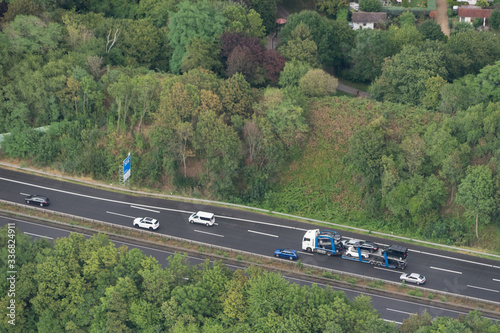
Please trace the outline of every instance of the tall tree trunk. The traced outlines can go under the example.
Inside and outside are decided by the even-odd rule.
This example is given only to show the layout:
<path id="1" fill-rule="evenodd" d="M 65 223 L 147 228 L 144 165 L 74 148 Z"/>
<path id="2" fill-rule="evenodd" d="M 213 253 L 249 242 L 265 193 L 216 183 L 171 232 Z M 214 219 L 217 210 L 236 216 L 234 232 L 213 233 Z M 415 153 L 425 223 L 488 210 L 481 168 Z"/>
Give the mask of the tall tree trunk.
<path id="1" fill-rule="evenodd" d="M 479 239 L 478 232 L 478 214 L 476 214 L 476 235 L 477 239 Z"/>

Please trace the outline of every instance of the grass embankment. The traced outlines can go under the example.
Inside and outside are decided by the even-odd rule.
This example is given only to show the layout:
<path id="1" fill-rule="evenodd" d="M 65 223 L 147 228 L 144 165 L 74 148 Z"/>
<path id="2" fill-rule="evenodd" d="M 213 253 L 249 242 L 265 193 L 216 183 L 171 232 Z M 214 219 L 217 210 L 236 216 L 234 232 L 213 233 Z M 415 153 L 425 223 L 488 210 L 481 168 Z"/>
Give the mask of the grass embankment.
<path id="1" fill-rule="evenodd" d="M 362 228 L 417 239 L 439 242 L 446 245 L 454 245 L 445 239 L 426 239 L 419 237 L 416 229 L 410 222 L 406 223 L 388 218 L 373 219 L 369 216 L 363 196 L 363 190 L 360 180 L 347 159 L 349 137 L 359 129 L 373 123 L 382 124 L 390 140 L 400 143 L 408 133 L 420 132 L 431 121 L 440 121 L 440 115 L 423 109 L 402 106 L 398 108 L 394 105 L 388 110 L 383 104 L 368 100 L 357 98 L 332 97 L 317 100 L 312 103 L 307 115 L 310 126 L 310 134 L 308 143 L 282 174 L 279 185 L 274 192 L 267 195 L 267 206 L 270 210 Z M 500 225 L 494 223 L 482 227 L 480 240 L 468 247 L 470 249 L 500 254 Z M 446 217 L 457 218 L 457 208 L 452 201 L 443 210 Z M 473 221 L 467 221 L 462 221 L 473 227 Z"/>

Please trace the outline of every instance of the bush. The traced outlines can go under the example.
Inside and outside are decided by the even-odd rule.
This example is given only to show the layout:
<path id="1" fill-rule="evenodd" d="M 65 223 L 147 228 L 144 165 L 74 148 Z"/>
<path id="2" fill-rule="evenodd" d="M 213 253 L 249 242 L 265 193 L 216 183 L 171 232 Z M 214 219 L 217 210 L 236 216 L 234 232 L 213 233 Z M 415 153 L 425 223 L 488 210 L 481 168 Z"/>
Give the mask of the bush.
<path id="1" fill-rule="evenodd" d="M 408 291 L 408 295 L 416 296 L 418 297 L 422 297 L 423 295 L 423 294 L 420 290 L 416 289 L 411 289 L 413 290 Z"/>
<path id="2" fill-rule="evenodd" d="M 323 277 L 325 278 L 332 279 L 334 277 L 333 274 L 329 271 L 324 271 L 322 274 Z"/>
<path id="3" fill-rule="evenodd" d="M 336 93 L 336 91 L 338 84 L 338 80 L 321 69 L 311 69 L 300 79 L 299 84 L 300 90 L 306 95 L 310 97 L 320 97 Z"/>
<path id="4" fill-rule="evenodd" d="M 500 27 L 500 9 L 497 8 L 492 11 L 488 20 L 489 24 L 492 29 L 499 29 Z"/>
<path id="5" fill-rule="evenodd" d="M 361 0 L 360 4 L 359 5 L 359 9 L 360 11 L 369 12 L 379 12 L 382 8 L 382 2 L 379 0 Z"/>

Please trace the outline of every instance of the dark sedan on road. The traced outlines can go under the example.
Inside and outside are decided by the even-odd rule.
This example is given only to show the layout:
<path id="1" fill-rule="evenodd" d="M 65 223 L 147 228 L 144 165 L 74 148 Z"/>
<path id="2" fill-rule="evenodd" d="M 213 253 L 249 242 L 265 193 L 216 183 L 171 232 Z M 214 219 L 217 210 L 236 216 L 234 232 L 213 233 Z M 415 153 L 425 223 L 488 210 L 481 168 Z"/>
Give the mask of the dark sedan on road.
<path id="1" fill-rule="evenodd" d="M 274 255 L 279 258 L 283 258 L 292 260 L 297 259 L 298 259 L 298 255 L 296 250 L 288 249 L 277 249 L 276 251 L 275 249 Z"/>
<path id="2" fill-rule="evenodd" d="M 33 204 L 38 205 L 42 207 L 44 206 L 48 206 L 50 203 L 50 202 L 49 198 L 44 196 L 38 195 L 28 195 L 30 196 L 26 196 L 25 199 L 26 204 Z"/>

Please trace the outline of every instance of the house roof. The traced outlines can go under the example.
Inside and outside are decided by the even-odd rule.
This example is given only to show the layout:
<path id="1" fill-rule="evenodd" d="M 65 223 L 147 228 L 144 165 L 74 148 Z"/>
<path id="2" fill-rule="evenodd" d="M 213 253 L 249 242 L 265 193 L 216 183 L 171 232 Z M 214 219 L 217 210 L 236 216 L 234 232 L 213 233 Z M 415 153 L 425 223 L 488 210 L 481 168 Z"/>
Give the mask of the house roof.
<path id="1" fill-rule="evenodd" d="M 479 7 L 469 6 L 462 6 L 458 8 L 458 16 L 461 17 L 482 18 L 489 18 L 491 13 L 494 10 L 490 9 L 483 9 Z"/>
<path id="2" fill-rule="evenodd" d="M 355 12 L 353 13 L 352 14 L 352 22 L 355 23 L 372 23 L 385 22 L 387 18 L 387 13 L 385 12 Z"/>

